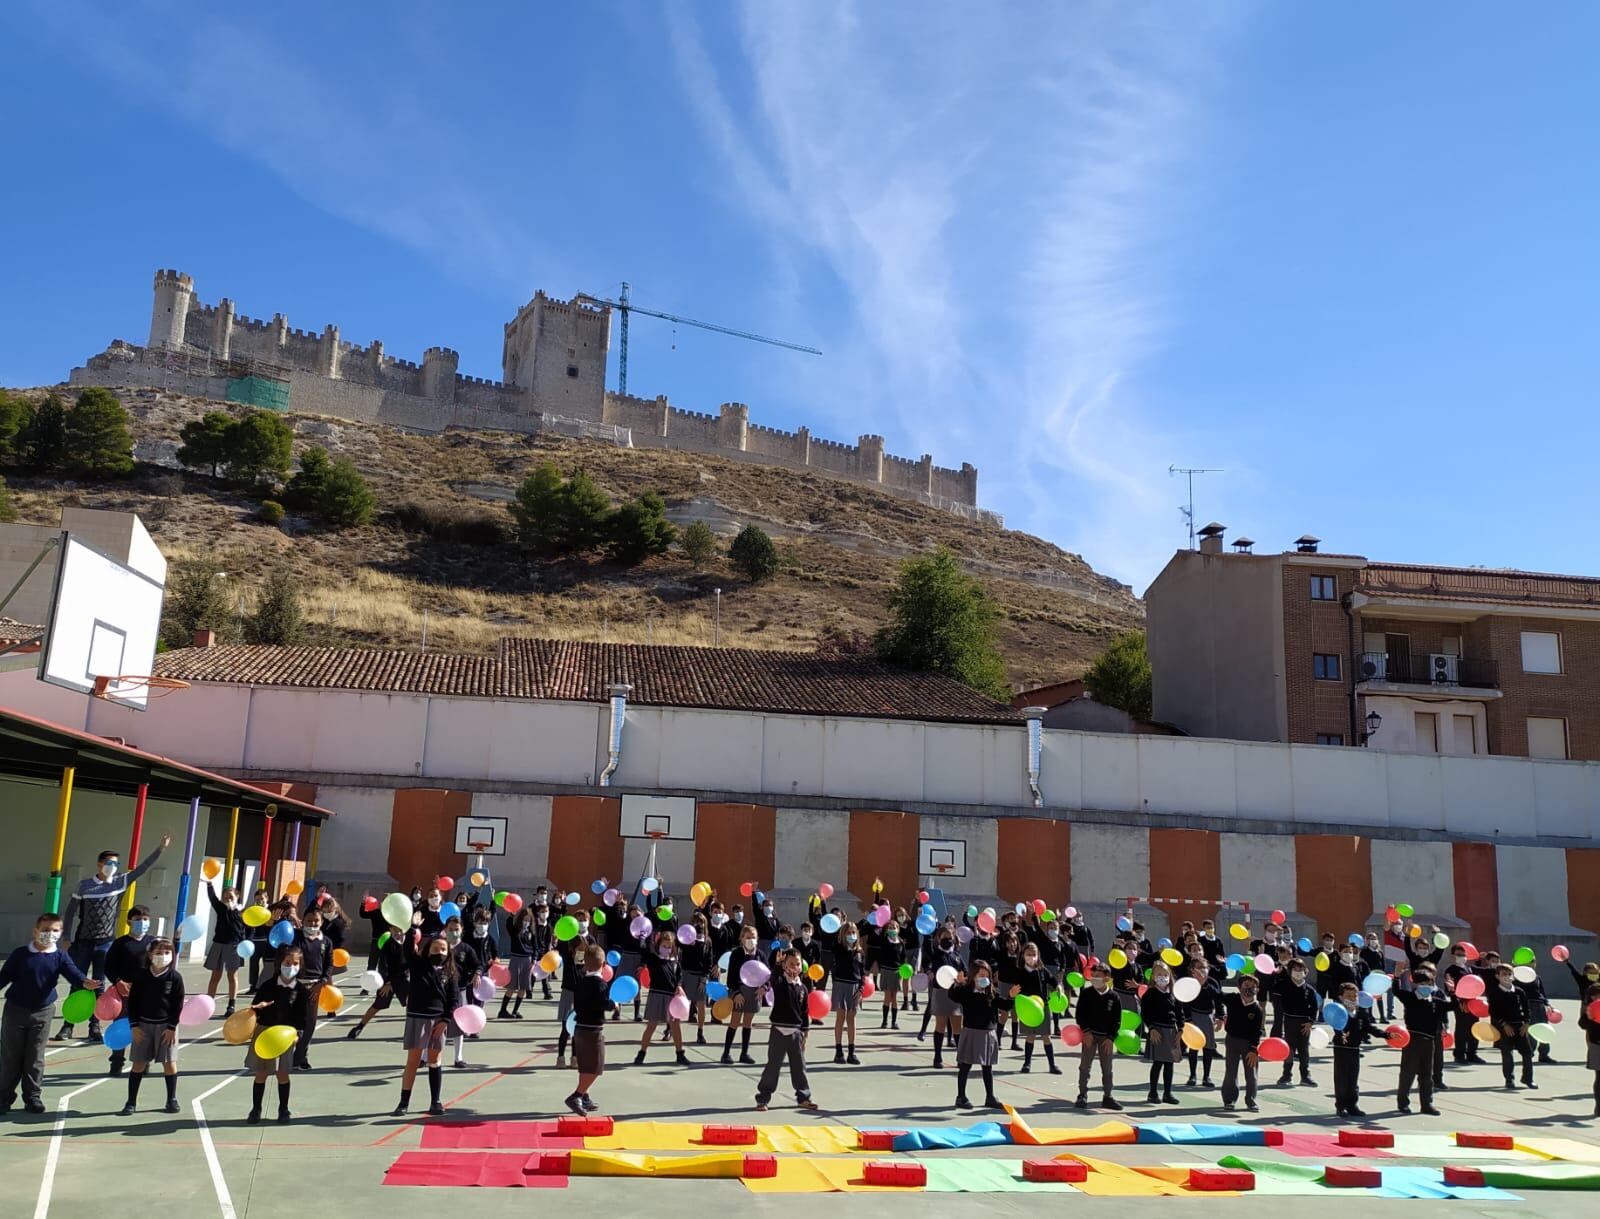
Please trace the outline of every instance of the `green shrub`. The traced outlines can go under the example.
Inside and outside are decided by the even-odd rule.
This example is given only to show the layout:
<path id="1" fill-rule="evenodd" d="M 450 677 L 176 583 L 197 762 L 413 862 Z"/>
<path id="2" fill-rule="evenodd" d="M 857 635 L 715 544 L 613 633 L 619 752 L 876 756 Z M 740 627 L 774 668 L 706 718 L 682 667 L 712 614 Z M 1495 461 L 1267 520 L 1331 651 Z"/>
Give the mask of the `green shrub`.
<path id="1" fill-rule="evenodd" d="M 696 520 L 684 529 L 678 539 L 678 546 L 683 555 L 697 568 L 701 566 L 717 552 L 716 535 L 704 521 Z"/>
<path id="2" fill-rule="evenodd" d="M 757 526 L 751 524 L 744 527 L 736 537 L 730 547 L 729 558 L 735 568 L 753 582 L 758 582 L 772 576 L 779 568 L 779 558 L 777 550 L 770 536 Z"/>
<path id="3" fill-rule="evenodd" d="M 281 503 L 271 500 L 265 500 L 260 504 L 257 514 L 259 520 L 265 524 L 273 526 L 280 525 L 285 517 L 285 508 Z"/>

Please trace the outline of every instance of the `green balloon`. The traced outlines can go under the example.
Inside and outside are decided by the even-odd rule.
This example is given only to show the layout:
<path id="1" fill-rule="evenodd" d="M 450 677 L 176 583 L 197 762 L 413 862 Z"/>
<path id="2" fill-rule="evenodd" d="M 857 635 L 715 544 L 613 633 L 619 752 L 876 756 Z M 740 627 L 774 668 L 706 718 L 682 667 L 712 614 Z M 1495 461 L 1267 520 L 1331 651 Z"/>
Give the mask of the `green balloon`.
<path id="1" fill-rule="evenodd" d="M 1068 1006 L 1066 996 L 1059 992 L 1054 992 L 1049 996 L 1048 1003 L 1049 1010 L 1054 1013 L 1060 1014 L 1065 1012 Z"/>
<path id="2" fill-rule="evenodd" d="M 604 925 L 606 921 L 606 917 L 604 912 L 600 910 L 595 910 L 591 916 L 591 921 L 593 925 L 600 926 Z"/>
<path id="3" fill-rule="evenodd" d="M 1415 912 L 1414 907 L 1407 903 L 1397 903 L 1395 908 L 1396 912 L 1403 918 L 1409 918 L 1413 916 Z"/>
<path id="4" fill-rule="evenodd" d="M 975 905 L 969 905 L 967 912 L 968 917 L 976 917 L 978 910 Z"/>
<path id="5" fill-rule="evenodd" d="M 1039 920 L 1044 923 L 1048 923 L 1055 920 L 1056 915 L 1048 908 L 1039 915 Z"/>
<path id="6" fill-rule="evenodd" d="M 914 972 L 913 967 L 908 963 L 903 963 L 898 968 L 898 976 L 903 979 L 910 979 Z"/>
<path id="7" fill-rule="evenodd" d="M 673 910 L 671 906 L 662 906 L 657 909 L 657 919 L 663 922 L 669 922 L 673 917 Z"/>
<path id="8" fill-rule="evenodd" d="M 1085 983 L 1084 975 L 1080 972 L 1076 971 L 1072 971 L 1067 976 L 1066 980 L 1068 984 L 1072 989 L 1077 990 L 1082 989 Z"/>
<path id="9" fill-rule="evenodd" d="M 1142 1022 L 1139 1013 L 1131 1010 L 1123 1010 L 1120 1020 L 1121 1033 L 1134 1034 Z"/>
<path id="10" fill-rule="evenodd" d="M 1137 1033 L 1124 1027 L 1115 1037 L 1114 1044 L 1117 1051 L 1127 1056 L 1137 1056 L 1141 1050 L 1141 1043 Z"/>
<path id="11" fill-rule="evenodd" d="M 576 919 L 570 915 L 563 915 L 557 922 L 554 928 L 554 935 L 557 940 L 563 942 L 569 941 L 579 934 L 579 925 Z"/>
<path id="12" fill-rule="evenodd" d="M 94 991 L 87 989 L 79 989 L 71 992 L 63 1003 L 61 1010 L 63 1022 L 67 1024 L 83 1023 L 93 1016 L 97 996 Z"/>
<path id="13" fill-rule="evenodd" d="M 1239 972 L 1246 975 L 1253 975 L 1256 971 L 1256 966 L 1253 958 L 1246 956 Z"/>
<path id="14" fill-rule="evenodd" d="M 1017 1018 L 1024 1027 L 1037 1027 L 1043 1023 L 1045 1018 L 1044 1004 L 1036 996 L 1026 995 L 1019 995 L 1015 1001 L 1015 1010 Z"/>
<path id="15" fill-rule="evenodd" d="M 1534 963 L 1536 958 L 1535 952 L 1531 947 L 1523 946 L 1516 949 L 1512 959 L 1514 965 L 1530 965 Z"/>
<path id="16" fill-rule="evenodd" d="M 391 932 L 384 931 L 377 939 L 377 945 L 380 949 L 391 939 Z"/>

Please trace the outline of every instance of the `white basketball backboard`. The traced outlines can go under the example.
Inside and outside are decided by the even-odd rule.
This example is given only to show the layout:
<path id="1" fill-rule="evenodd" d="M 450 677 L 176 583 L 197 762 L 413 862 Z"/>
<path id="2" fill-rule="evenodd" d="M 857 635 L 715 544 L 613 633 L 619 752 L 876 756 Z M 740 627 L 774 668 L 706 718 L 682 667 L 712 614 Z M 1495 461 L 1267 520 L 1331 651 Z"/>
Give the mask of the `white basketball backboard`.
<path id="1" fill-rule="evenodd" d="M 944 876 L 962 879 L 966 876 L 966 840 L 919 839 L 918 875 L 928 877 Z"/>
<path id="2" fill-rule="evenodd" d="M 507 832 L 509 819 L 501 817 L 461 816 L 456 818 L 455 851 L 463 855 L 485 854 L 503 857 L 507 852 Z"/>
<path id="3" fill-rule="evenodd" d="M 159 631 L 164 590 L 165 564 L 142 563 L 152 574 L 129 567 L 68 535 L 62 543 L 39 669 L 39 679 L 73 690 L 93 694 L 97 677 L 147 676 L 152 673 Z M 105 693 L 122 705 L 145 709 L 149 692 L 143 684 L 112 682 Z"/>
<path id="4" fill-rule="evenodd" d="M 669 839 L 695 839 L 696 801 L 691 797 L 662 797 L 626 794 L 622 798 L 620 821 L 620 836 L 626 839 L 640 839 L 659 836 Z"/>

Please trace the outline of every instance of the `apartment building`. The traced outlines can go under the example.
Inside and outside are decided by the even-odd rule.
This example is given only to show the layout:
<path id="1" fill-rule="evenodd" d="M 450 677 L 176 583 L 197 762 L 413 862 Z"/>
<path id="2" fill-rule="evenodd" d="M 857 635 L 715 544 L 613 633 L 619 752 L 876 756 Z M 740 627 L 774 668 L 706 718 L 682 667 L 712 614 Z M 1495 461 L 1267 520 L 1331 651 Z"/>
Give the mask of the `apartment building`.
<path id="1" fill-rule="evenodd" d="M 1600 579 L 1505 570 L 1377 562 L 1358 555 L 1323 553 L 1318 538 L 1302 536 L 1290 552 L 1257 555 L 1247 537 L 1224 549 L 1224 526 L 1213 522 L 1200 531 L 1200 548 L 1177 552 L 1145 593 L 1155 719 L 1194 735 L 1339 746 L 1358 745 L 1398 752 L 1511 755 L 1551 759 L 1600 760 Z"/>

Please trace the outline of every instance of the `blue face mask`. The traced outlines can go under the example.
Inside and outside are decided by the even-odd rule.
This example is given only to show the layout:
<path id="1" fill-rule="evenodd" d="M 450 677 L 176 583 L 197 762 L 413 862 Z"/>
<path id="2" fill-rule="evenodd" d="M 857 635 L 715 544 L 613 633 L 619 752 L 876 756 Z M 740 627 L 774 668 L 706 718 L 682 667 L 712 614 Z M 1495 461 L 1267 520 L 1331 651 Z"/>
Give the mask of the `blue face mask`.
<path id="1" fill-rule="evenodd" d="M 150 923 L 148 919 L 141 919 L 130 921 L 130 929 L 133 936 L 141 938 L 148 933 L 150 927 Z"/>
<path id="2" fill-rule="evenodd" d="M 987 977 L 978 977 L 975 981 L 974 985 L 978 990 L 987 989 L 990 985 L 990 979 Z"/>
<path id="3" fill-rule="evenodd" d="M 1418 985 L 1416 988 L 1416 993 L 1419 998 L 1426 999 L 1430 997 L 1434 992 L 1434 987 L 1431 985 Z"/>

